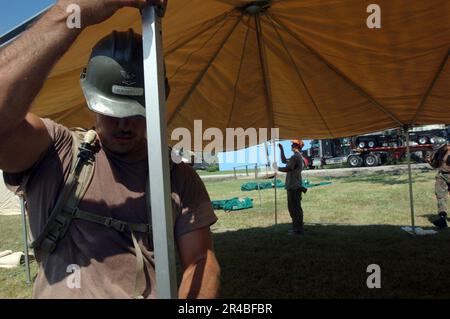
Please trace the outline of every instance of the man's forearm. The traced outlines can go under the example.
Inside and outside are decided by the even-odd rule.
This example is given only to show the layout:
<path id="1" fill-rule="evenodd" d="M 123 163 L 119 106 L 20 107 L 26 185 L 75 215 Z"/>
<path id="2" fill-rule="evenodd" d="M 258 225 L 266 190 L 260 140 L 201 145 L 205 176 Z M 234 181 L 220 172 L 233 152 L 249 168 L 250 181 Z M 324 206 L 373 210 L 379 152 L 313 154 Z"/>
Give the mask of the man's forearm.
<path id="1" fill-rule="evenodd" d="M 210 251 L 205 258 L 200 259 L 194 264 L 185 269 L 179 291 L 179 299 L 210 299 L 217 298 L 220 284 L 220 268 L 214 253 Z"/>
<path id="2" fill-rule="evenodd" d="M 285 155 L 284 150 L 281 150 L 280 155 L 282 163 L 285 164 L 287 163 L 287 160 Z"/>
<path id="3" fill-rule="evenodd" d="M 65 8 L 56 5 L 45 14 L 45 15 L 13 42 L 0 50 L 0 134 L 8 132 L 20 124 L 28 112 L 33 101 L 41 89 L 46 78 L 54 65 L 68 49 L 80 32 L 80 29 L 69 29 L 66 24 L 67 14 Z"/>

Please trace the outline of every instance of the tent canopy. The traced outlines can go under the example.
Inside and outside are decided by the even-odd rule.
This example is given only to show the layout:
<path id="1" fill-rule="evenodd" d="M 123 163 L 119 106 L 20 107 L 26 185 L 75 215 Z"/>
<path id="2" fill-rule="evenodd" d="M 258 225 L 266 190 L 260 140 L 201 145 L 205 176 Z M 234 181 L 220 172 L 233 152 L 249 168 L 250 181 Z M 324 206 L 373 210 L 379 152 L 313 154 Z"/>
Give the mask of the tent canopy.
<path id="1" fill-rule="evenodd" d="M 250 1 L 238 0 L 192 1 L 170 0 L 166 15 L 163 20 L 165 53 L 168 75 L 172 90 L 167 106 L 168 133 L 178 126 L 193 130 L 194 119 L 203 119 L 203 128 L 216 127 L 223 131 L 228 127 L 280 128 L 280 138 L 326 138 L 351 136 L 406 125 L 450 123 L 450 64 L 448 60 L 450 48 L 450 2 L 446 0 L 409 0 L 406 6 L 403 0 L 377 0 L 381 10 L 381 29 L 369 29 L 367 23 L 369 2 L 357 0 L 280 0 L 266 1 L 269 7 L 255 16 L 247 13 L 244 8 Z M 126 31 L 129 27 L 141 32 L 140 11 L 125 7 L 104 23 L 87 28 L 53 69 L 31 111 L 43 117 L 49 117 L 65 125 L 91 127 L 94 123 L 94 115 L 88 111 L 79 83 L 79 75 L 87 63 L 91 49 L 99 39 L 115 30 Z"/>

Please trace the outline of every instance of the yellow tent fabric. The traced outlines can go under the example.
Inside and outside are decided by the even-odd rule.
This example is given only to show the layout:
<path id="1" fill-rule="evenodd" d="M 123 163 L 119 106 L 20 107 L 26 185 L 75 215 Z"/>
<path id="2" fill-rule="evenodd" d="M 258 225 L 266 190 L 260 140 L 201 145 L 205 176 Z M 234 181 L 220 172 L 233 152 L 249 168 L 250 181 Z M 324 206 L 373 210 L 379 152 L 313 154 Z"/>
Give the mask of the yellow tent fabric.
<path id="1" fill-rule="evenodd" d="M 371 1 L 351 0 L 279 0 L 267 1 L 268 8 L 256 15 L 249 14 L 243 8 L 252 1 L 234 0 L 170 0 L 163 23 L 165 52 L 168 75 L 172 88 L 167 111 L 169 134 L 175 127 L 183 127 L 193 130 L 194 119 L 203 119 L 203 128 L 216 127 L 224 131 L 228 127 L 280 128 L 280 138 L 325 138 L 350 136 L 399 126 L 438 123 L 450 123 L 450 66 L 448 60 L 450 49 L 450 0 L 376 0 L 381 10 L 381 29 L 369 29 L 365 22 L 371 13 L 366 10 Z M 94 117 L 87 109 L 79 83 L 79 75 L 87 62 L 91 49 L 99 39 L 114 30 L 141 29 L 139 10 L 127 8 L 121 10 L 107 22 L 86 29 L 59 63 L 55 66 L 33 106 L 33 112 L 44 117 L 49 117 L 69 126 L 92 126 Z"/>

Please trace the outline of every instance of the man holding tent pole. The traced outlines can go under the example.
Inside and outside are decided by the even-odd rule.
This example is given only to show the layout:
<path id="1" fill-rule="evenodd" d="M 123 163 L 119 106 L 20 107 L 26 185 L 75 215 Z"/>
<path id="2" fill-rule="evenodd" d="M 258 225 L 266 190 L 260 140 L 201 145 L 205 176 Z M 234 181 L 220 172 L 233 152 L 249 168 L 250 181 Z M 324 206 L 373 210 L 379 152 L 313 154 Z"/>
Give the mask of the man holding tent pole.
<path id="1" fill-rule="evenodd" d="M 297 235 L 303 234 L 303 211 L 301 206 L 302 192 L 306 193 L 306 189 L 302 187 L 302 178 L 301 174 L 303 167 L 303 158 L 301 154 L 301 151 L 304 146 L 304 142 L 301 140 L 292 140 L 291 143 L 292 150 L 294 154 L 288 159 L 286 158 L 283 146 L 279 144 L 281 160 L 283 164 L 286 164 L 286 167 L 276 167 L 275 162 L 275 169 L 287 173 L 286 177 L 285 186 L 287 193 L 288 208 L 291 218 L 292 218 L 293 228 L 290 234 Z"/>
<path id="2" fill-rule="evenodd" d="M 12 189 L 24 191 L 28 204 L 31 231 L 34 239 L 33 246 L 39 266 L 33 294 L 37 298 L 155 298 L 156 279 L 150 214 L 147 210 L 149 198 L 144 86 L 142 37 L 131 29 L 127 32 L 114 32 L 100 40 L 93 49 L 87 68 L 82 72 L 80 81 L 89 109 L 96 113 L 96 131 L 72 131 L 48 119 L 42 119 L 29 112 L 32 104 L 52 68 L 68 49 L 85 27 L 102 22 L 110 17 L 119 9 L 126 6 L 140 8 L 149 5 L 166 6 L 167 0 L 60 0 L 36 23 L 13 42 L 0 50 L 0 167 L 5 173 L 5 180 Z M 217 220 L 205 187 L 195 171 L 187 165 L 171 163 L 171 180 L 174 233 L 183 270 L 179 298 L 215 298 L 218 292 L 220 269 L 214 253 L 210 225 Z M 81 8 L 82 29 L 69 29 L 66 23 L 69 14 L 66 9 L 74 4 Z"/>

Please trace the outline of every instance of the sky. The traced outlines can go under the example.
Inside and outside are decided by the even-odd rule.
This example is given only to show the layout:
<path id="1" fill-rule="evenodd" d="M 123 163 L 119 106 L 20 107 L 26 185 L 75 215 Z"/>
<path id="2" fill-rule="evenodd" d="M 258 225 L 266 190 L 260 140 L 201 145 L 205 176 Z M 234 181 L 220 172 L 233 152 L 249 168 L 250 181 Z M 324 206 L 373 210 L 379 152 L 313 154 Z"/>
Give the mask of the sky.
<path id="1" fill-rule="evenodd" d="M 267 162 L 267 156 L 266 156 L 264 144 L 256 146 L 234 152 L 228 153 L 218 153 L 219 161 L 219 170 L 232 170 L 235 166 L 238 169 L 246 169 L 242 166 L 249 163 L 249 171 L 256 164 L 264 166 Z M 289 158 L 293 153 L 291 149 L 291 144 L 290 140 L 284 140 L 279 142 L 279 143 L 283 145 L 286 157 Z M 275 155 L 277 159 L 277 164 L 282 167 L 280 156 L 280 152 L 277 144 L 276 148 Z M 269 140 L 269 153 L 270 165 L 273 161 L 273 148 Z M 310 147 L 310 141 L 305 140 L 304 151 Z M 231 156 L 232 161 L 228 160 Z"/>
<path id="2" fill-rule="evenodd" d="M 18 0 L 10 1 L 2 0 L 0 3 L 0 35 L 4 34 L 10 30 L 33 16 L 50 5 L 56 1 L 54 0 Z"/>
<path id="3" fill-rule="evenodd" d="M 32 17 L 56 1 L 54 0 L 24 0 L 6 1 L 4 0 L 0 2 L 0 35 L 5 34 L 13 28 Z M 264 145 L 262 145 L 249 148 L 249 149 L 233 152 L 231 155 L 227 153 L 223 154 L 219 154 L 219 160 L 223 159 L 219 165 L 220 170 L 231 170 L 234 166 L 242 165 L 247 163 L 252 164 L 258 163 L 260 165 L 265 165 L 267 162 L 267 157 L 265 156 Z M 291 156 L 290 141 L 284 141 L 283 144 L 287 156 Z M 269 154 L 272 163 L 273 157 L 272 148 L 269 148 Z M 278 147 L 276 152 L 278 159 L 276 160 L 280 163 Z M 309 147 L 308 141 L 306 142 L 305 149 Z M 232 161 L 227 160 L 231 157 Z"/>

